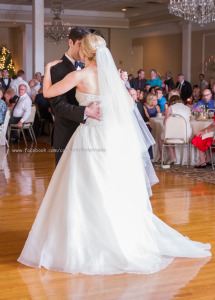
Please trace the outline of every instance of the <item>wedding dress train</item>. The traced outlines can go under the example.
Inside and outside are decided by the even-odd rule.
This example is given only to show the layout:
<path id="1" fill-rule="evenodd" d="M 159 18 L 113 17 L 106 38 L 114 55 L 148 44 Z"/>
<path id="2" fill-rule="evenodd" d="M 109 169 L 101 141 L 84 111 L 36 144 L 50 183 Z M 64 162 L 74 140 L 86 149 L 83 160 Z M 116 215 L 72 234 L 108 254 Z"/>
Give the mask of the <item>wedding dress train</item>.
<path id="1" fill-rule="evenodd" d="M 112 130 L 112 135 L 108 137 L 104 130 L 104 123 L 88 118 L 85 124 L 80 125 L 69 142 L 65 151 L 53 175 L 37 216 L 20 257 L 18 261 L 29 266 L 40 268 L 42 266 L 51 270 L 73 273 L 97 274 L 142 273 L 146 274 L 155 272 L 164 268 L 176 257 L 187 257 L 194 258 L 210 256 L 210 245 L 192 241 L 182 235 L 167 225 L 153 214 L 149 198 L 148 181 L 157 182 L 151 168 L 137 157 L 136 147 L 129 149 L 118 148 L 118 144 L 124 140 L 126 135 L 120 140 L 122 136 L 117 137 Z M 102 100 L 99 96 L 81 93 L 77 90 L 76 97 L 80 105 L 87 105 L 93 101 Z M 124 145 L 129 148 L 132 141 Z M 148 173 L 153 176 L 148 179 Z M 128 139 L 132 137 L 128 134 Z"/>

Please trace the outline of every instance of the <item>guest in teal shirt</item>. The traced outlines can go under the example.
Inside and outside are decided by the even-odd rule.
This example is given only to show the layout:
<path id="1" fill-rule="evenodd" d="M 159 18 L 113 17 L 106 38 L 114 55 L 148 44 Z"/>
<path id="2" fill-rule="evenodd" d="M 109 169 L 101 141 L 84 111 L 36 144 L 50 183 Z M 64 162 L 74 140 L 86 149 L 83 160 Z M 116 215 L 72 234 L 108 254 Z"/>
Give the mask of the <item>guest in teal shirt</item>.
<path id="1" fill-rule="evenodd" d="M 151 69 L 153 70 L 150 70 L 151 79 L 149 81 L 148 80 L 146 84 L 150 84 L 152 88 L 153 87 L 158 86 L 162 87 L 162 83 L 161 78 L 160 80 L 157 76 L 157 71 L 155 69 Z"/>
<path id="2" fill-rule="evenodd" d="M 158 101 L 158 103 L 157 103 L 160 108 L 161 112 L 164 112 L 162 111 L 167 110 L 168 106 L 167 101 L 165 98 L 164 96 L 163 98 L 163 92 L 162 88 L 156 88 L 156 93 Z"/>

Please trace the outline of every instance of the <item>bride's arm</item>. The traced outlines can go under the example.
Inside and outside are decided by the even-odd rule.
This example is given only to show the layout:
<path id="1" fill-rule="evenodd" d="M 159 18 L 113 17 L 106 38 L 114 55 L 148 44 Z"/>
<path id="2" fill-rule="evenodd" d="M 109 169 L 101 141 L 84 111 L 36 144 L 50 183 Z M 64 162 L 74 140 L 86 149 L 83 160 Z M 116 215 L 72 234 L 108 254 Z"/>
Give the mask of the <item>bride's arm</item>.
<path id="1" fill-rule="evenodd" d="M 52 98 L 53 97 L 58 96 L 67 92 L 76 86 L 79 81 L 80 73 L 76 71 L 71 72 L 60 81 L 52 85 L 51 78 L 51 71 L 50 73 L 51 67 L 60 62 L 61 61 L 56 61 L 46 64 L 45 73 L 43 84 L 43 91 L 44 97 L 48 98 Z"/>

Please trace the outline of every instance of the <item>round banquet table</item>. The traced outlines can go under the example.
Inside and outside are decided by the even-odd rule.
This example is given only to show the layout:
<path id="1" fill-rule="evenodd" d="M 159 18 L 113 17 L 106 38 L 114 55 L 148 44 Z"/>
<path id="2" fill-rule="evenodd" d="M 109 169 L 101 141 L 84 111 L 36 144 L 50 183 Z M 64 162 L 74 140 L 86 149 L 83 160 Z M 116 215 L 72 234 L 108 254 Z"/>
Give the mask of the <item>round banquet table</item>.
<path id="1" fill-rule="evenodd" d="M 153 127 L 152 130 L 152 134 L 156 142 L 156 143 L 153 147 L 153 161 L 156 162 L 160 159 L 160 153 L 158 145 L 158 141 L 160 133 L 164 130 L 163 120 L 164 122 L 164 116 L 160 117 L 151 118 L 150 121 Z M 190 121 L 191 126 L 192 130 L 192 133 L 191 140 L 198 131 L 207 127 L 213 122 L 213 119 L 199 120 L 199 121 L 194 119 Z M 187 164 L 187 152 L 186 147 L 177 146 L 175 148 L 177 162 L 175 163 L 185 165 Z M 190 151 L 190 165 L 194 165 L 198 164 L 199 160 L 198 150 L 191 144 Z M 165 161 L 167 160 L 169 155 L 169 150 L 165 151 L 164 156 Z"/>

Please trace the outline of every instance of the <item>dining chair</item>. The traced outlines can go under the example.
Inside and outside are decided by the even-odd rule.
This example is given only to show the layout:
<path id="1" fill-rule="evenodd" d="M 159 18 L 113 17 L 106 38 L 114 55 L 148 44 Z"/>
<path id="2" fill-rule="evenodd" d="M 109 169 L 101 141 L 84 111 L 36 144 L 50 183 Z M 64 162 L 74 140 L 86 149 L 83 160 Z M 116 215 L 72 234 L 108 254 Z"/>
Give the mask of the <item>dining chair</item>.
<path id="1" fill-rule="evenodd" d="M 53 129 L 53 122 L 52 122 L 49 120 L 41 117 L 40 111 L 38 106 L 37 104 L 33 104 L 36 106 L 36 112 L 38 116 L 39 120 L 39 136 L 41 135 L 43 130 L 45 126 L 46 124 L 47 126 L 49 135 L 50 137 Z M 53 116 L 52 119 L 53 121 Z"/>
<path id="2" fill-rule="evenodd" d="M 174 145 L 185 147 L 187 147 L 187 168 L 188 168 L 190 156 L 190 141 L 188 137 L 187 139 L 187 125 L 186 121 L 181 115 L 175 114 L 171 114 L 166 120 L 164 130 L 164 139 L 162 147 L 162 153 L 161 164 L 163 168 L 164 157 L 164 153 L 165 147 L 176 146 Z"/>
<path id="3" fill-rule="evenodd" d="M 211 160 L 212 169 L 214 172 L 214 168 L 213 155 L 213 151 L 211 150 L 215 149 L 215 128 L 214 131 L 212 143 L 209 148 L 210 152 Z"/>
<path id="4" fill-rule="evenodd" d="M 28 130 L 30 134 L 32 141 L 34 141 L 36 144 L 37 142 L 33 128 L 34 118 L 35 120 L 36 108 L 34 104 L 31 108 L 31 114 L 27 120 L 25 121 L 21 127 L 18 127 L 17 124 L 10 124 L 8 128 L 8 139 L 10 142 L 10 137 L 11 131 L 18 131 L 19 136 L 21 131 L 22 132 L 23 138 L 26 146 L 27 146 L 27 142 L 24 130 Z"/>
<path id="5" fill-rule="evenodd" d="M 10 111 L 7 109 L 4 116 L 4 122 L 0 127 L 0 146 L 5 146 L 6 144 L 9 149 L 8 139 L 7 141 L 6 135 L 9 121 L 10 117 Z"/>

